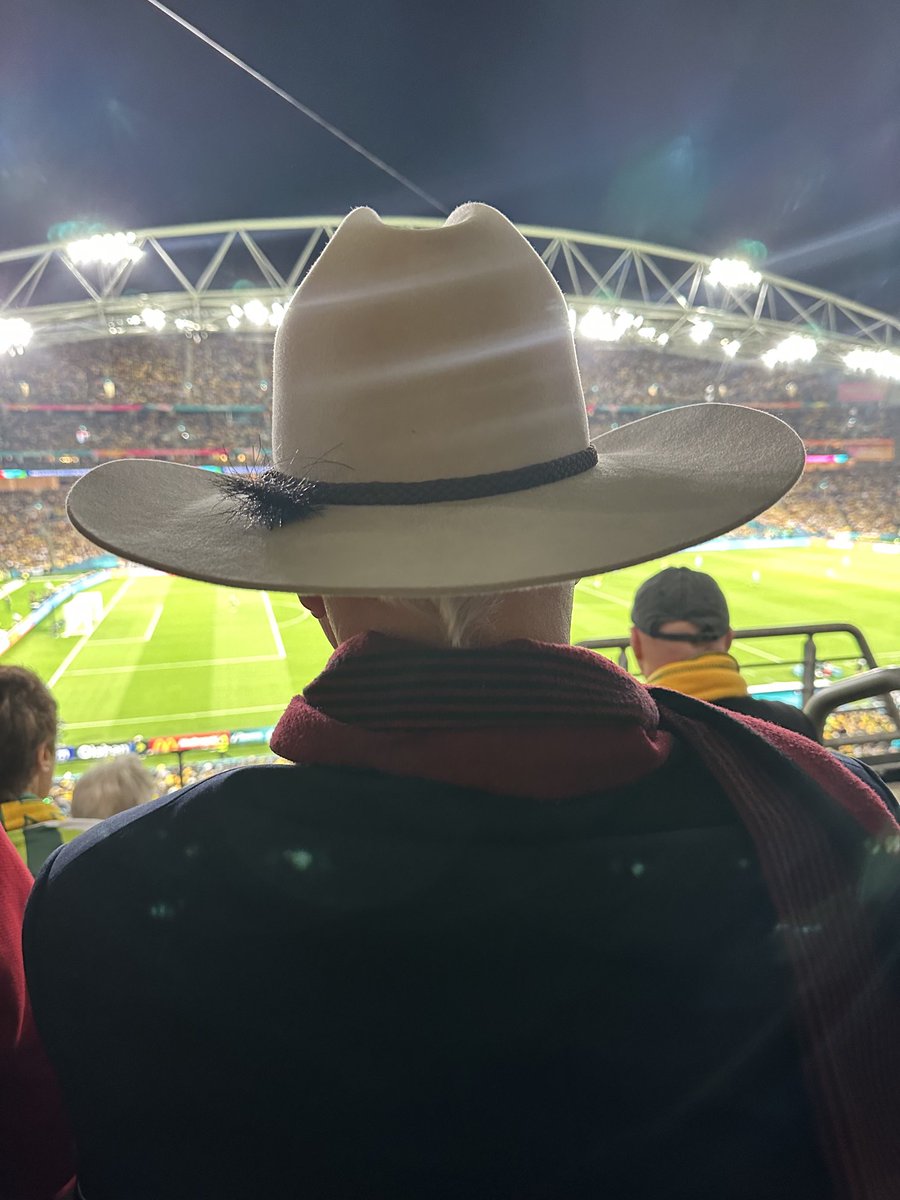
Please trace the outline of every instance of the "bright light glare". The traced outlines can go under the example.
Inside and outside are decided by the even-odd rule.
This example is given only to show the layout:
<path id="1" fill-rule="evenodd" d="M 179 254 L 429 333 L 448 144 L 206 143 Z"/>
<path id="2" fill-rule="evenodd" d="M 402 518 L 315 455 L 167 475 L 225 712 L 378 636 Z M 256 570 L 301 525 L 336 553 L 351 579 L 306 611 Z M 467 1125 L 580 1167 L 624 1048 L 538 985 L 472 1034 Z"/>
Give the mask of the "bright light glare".
<path id="1" fill-rule="evenodd" d="M 145 307 L 140 314 L 141 319 L 146 326 L 155 331 L 159 331 L 163 329 L 166 323 L 166 316 L 162 309 L 151 307 Z"/>
<path id="2" fill-rule="evenodd" d="M 816 356 L 818 348 L 814 338 L 798 334 L 789 336 L 761 356 L 762 360 L 770 369 L 780 364 L 788 364 L 796 362 L 809 362 Z"/>
<path id="3" fill-rule="evenodd" d="M 760 273 L 754 270 L 744 260 L 724 258 L 716 258 L 710 263 L 705 276 L 707 283 L 716 286 L 723 286 L 732 290 L 745 289 L 755 289 L 759 287 L 762 277 Z"/>
<path id="4" fill-rule="evenodd" d="M 134 262 L 141 258 L 144 252 L 137 244 L 134 233 L 117 232 L 97 235 L 70 243 L 67 247 L 67 253 L 73 262 L 80 265 L 99 264 L 112 267 L 128 261 Z"/>
<path id="5" fill-rule="evenodd" d="M 849 370 L 870 373 L 883 378 L 900 381 L 900 354 L 887 350 L 877 350 L 858 348 L 847 353 L 843 358 L 843 362 Z"/>
<path id="6" fill-rule="evenodd" d="M 741 342 L 736 339 L 722 339 L 720 343 L 724 354 L 730 358 L 734 358 L 738 352 L 741 346 Z"/>
<path id="7" fill-rule="evenodd" d="M 654 341 L 656 337 L 657 332 L 655 327 L 646 325 L 642 325 L 637 331 L 639 337 L 645 340 Z"/>
<path id="8" fill-rule="evenodd" d="M 30 342 L 33 336 L 33 328 L 26 320 L 19 318 L 0 318 L 0 353 L 21 354 Z"/>
<path id="9" fill-rule="evenodd" d="M 269 306 L 257 298 L 251 300 L 243 307 L 235 303 L 231 304 L 231 312 L 226 319 L 229 326 L 232 330 L 238 329 L 245 319 L 255 326 L 260 327 L 268 324 L 277 328 L 281 324 L 286 312 L 286 307 L 281 301 L 275 301 Z"/>
<path id="10" fill-rule="evenodd" d="M 633 314 L 624 310 L 611 311 L 596 307 L 589 310 L 582 317 L 578 327 L 581 335 L 591 340 L 616 342 L 620 340 L 627 331 L 639 323 L 639 319 Z"/>
<path id="11" fill-rule="evenodd" d="M 694 322 L 689 332 L 689 336 L 692 342 L 698 345 L 705 343 L 709 338 L 714 328 L 713 321 L 702 319 Z"/>
<path id="12" fill-rule="evenodd" d="M 259 299 L 253 299 L 246 304 L 243 309 L 244 314 L 251 323 L 257 326 L 265 325 L 268 321 L 269 317 L 269 311 L 266 306 Z"/>
<path id="13" fill-rule="evenodd" d="M 574 334 L 577 322 L 577 312 L 571 305 L 568 309 L 568 318 L 570 330 Z"/>
<path id="14" fill-rule="evenodd" d="M 666 331 L 658 336 L 657 340 L 657 344 L 661 346 L 667 345 L 670 339 L 670 335 Z"/>
<path id="15" fill-rule="evenodd" d="M 189 319 L 183 318 L 176 318 L 174 322 L 176 329 L 187 334 L 198 331 L 202 328 L 199 324 Z"/>

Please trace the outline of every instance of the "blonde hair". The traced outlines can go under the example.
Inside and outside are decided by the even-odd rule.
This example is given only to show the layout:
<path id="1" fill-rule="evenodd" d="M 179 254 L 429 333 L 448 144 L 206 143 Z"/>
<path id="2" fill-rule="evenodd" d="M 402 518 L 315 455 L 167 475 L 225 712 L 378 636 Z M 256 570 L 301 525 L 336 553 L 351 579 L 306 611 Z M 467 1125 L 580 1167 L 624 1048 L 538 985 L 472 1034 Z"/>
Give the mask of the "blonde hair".
<path id="1" fill-rule="evenodd" d="M 104 819 L 153 799 L 156 791 L 154 781 L 136 755 L 130 754 L 110 759 L 91 768 L 80 777 L 74 786 L 71 809 L 72 817 L 81 818 Z"/>

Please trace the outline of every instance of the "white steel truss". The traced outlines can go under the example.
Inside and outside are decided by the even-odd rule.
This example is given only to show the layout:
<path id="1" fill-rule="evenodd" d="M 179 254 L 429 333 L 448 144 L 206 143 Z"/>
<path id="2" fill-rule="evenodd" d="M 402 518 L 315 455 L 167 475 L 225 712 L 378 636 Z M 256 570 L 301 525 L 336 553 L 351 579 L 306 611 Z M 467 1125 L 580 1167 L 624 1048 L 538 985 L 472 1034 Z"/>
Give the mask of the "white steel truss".
<path id="1" fill-rule="evenodd" d="M 286 302 L 336 228 L 340 217 L 316 216 L 154 228 L 135 232 L 135 243 L 143 252 L 139 259 L 113 267 L 76 265 L 63 242 L 0 252 L 0 318 L 22 317 L 33 327 L 35 346 L 126 333 L 149 333 L 134 317 L 148 306 L 161 311 L 170 330 L 176 320 L 206 331 L 226 330 L 234 304 Z M 739 358 L 753 358 L 788 334 L 802 333 L 816 338 L 818 366 L 834 366 L 853 348 L 900 351 L 900 319 L 801 283 L 762 273 L 759 283 L 735 288 L 712 284 L 707 277 L 712 258 L 675 249 L 581 232 L 524 225 L 519 228 L 557 278 L 576 314 L 594 307 L 625 309 L 656 329 L 680 353 L 721 358 L 724 340 L 740 342 Z M 687 336 L 699 318 L 713 322 L 714 335 L 699 346 Z M 387 224 L 437 227 L 440 219 L 387 218 Z"/>

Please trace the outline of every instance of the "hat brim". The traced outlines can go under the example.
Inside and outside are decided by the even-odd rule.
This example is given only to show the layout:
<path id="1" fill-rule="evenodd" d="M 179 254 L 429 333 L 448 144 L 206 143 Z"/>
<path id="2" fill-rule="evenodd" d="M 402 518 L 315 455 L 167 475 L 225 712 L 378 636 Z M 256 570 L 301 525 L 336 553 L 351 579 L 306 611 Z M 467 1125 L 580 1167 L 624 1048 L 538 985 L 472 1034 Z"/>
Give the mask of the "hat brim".
<path id="1" fill-rule="evenodd" d="M 227 586 L 309 594 L 423 596 L 501 591 L 584 577 L 647 561 L 732 530 L 774 504 L 801 476 L 805 459 L 802 441 L 786 424 L 766 413 L 733 405 L 703 404 L 670 410 L 637 420 L 595 439 L 600 461 L 592 470 L 560 482 L 497 497 L 414 506 L 329 507 L 320 514 L 278 529 L 247 528 L 234 514 L 219 473 L 159 460 L 116 460 L 95 468 L 75 484 L 66 503 L 71 522 L 93 543 L 127 559 L 177 575 Z"/>

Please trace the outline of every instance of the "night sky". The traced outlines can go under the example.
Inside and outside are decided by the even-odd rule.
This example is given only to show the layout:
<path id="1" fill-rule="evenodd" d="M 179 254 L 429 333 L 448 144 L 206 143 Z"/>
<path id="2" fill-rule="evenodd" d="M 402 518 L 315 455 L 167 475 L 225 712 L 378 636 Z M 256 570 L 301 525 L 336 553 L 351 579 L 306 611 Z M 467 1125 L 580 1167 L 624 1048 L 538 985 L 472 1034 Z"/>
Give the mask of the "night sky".
<path id="1" fill-rule="evenodd" d="M 768 269 L 830 288 L 891 313 L 900 311 L 900 0 L 632 0 L 618 4 L 594 0 L 457 0 L 444 6 L 431 0 L 169 0 L 170 5 L 451 207 L 470 198 L 494 203 L 517 221 L 591 230 L 721 254 L 748 239 L 768 247 Z M 54 223 L 72 219 L 101 220 L 116 229 L 234 218 L 341 213 L 364 202 L 387 214 L 430 214 L 428 207 L 141 0 L 2 0 L 0 28 L 0 247 L 43 242 Z"/>

